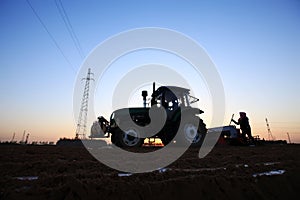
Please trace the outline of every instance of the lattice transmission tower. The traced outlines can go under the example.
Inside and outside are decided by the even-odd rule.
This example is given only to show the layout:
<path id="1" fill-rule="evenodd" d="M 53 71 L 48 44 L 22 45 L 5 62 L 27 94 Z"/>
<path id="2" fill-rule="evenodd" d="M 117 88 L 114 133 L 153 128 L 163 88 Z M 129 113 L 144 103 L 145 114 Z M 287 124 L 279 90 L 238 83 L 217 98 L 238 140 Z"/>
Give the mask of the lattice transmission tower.
<path id="1" fill-rule="evenodd" d="M 273 136 L 270 128 L 269 123 L 267 119 L 268 118 L 265 119 L 266 123 L 268 132 L 268 140 L 274 140 L 274 136 Z"/>
<path id="2" fill-rule="evenodd" d="M 86 129 L 87 119 L 88 109 L 89 97 L 89 93 L 90 81 L 95 79 L 92 78 L 93 73 L 91 73 L 91 69 L 89 67 L 88 72 L 86 78 L 81 79 L 84 80 L 85 80 L 85 84 L 83 96 L 82 98 L 80 110 L 78 120 L 76 131 L 75 139 L 79 139 L 81 136 L 81 139 L 86 139 Z"/>

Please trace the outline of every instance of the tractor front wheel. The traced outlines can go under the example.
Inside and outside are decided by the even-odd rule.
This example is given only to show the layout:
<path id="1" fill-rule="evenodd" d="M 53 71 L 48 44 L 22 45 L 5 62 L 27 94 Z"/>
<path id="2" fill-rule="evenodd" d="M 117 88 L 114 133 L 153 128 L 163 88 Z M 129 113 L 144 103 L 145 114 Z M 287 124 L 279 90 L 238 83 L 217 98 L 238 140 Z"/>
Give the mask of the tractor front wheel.
<path id="1" fill-rule="evenodd" d="M 140 138 L 140 130 L 134 127 L 129 127 L 124 130 L 124 131 L 120 129 L 114 133 L 112 141 L 114 144 L 120 147 L 126 148 L 139 147 L 143 145 L 144 141 L 144 139 L 142 138 Z"/>

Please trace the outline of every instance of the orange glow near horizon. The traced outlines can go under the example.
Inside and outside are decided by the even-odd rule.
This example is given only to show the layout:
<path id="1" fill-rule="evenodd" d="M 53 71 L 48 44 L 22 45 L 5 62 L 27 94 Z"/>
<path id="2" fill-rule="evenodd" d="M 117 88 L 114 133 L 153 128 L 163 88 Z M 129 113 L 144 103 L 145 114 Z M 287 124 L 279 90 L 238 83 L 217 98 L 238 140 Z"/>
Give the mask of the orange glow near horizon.
<path id="1" fill-rule="evenodd" d="M 61 138 L 75 138 L 75 124 L 72 129 L 62 125 L 61 126 L 49 127 L 46 132 L 44 127 L 38 127 L 29 129 L 25 129 L 26 133 L 30 133 L 29 140 L 30 142 L 37 141 L 42 141 L 55 142 Z M 271 128 L 272 134 L 276 140 L 286 140 L 288 143 L 288 138 L 287 134 L 288 132 L 292 143 L 300 143 L 300 132 L 296 131 L 292 127 L 288 130 L 285 131 L 275 126 Z M 15 141 L 19 142 L 22 138 L 24 130 L 18 129 L 14 131 L 6 130 L 5 134 L 3 127 L 0 128 L 2 133 L 0 138 L 1 142 L 7 141 L 11 141 L 14 132 L 15 134 Z M 260 139 L 268 140 L 268 134 L 267 129 L 265 125 L 256 126 L 252 125 L 252 135 L 254 136 L 259 135 Z M 161 143 L 160 139 L 155 139 L 157 140 L 156 144 Z M 145 143 L 148 142 L 146 138 Z"/>

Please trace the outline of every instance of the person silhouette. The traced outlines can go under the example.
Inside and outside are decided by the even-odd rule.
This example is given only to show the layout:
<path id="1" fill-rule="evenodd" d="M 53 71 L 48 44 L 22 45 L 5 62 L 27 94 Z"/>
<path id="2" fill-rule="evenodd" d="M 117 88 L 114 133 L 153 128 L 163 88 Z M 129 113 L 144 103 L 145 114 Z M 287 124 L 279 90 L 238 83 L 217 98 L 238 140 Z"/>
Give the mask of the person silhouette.
<path id="1" fill-rule="evenodd" d="M 247 135 L 251 143 L 255 142 L 254 141 L 254 138 L 252 137 L 251 128 L 250 126 L 248 117 L 247 117 L 245 112 L 240 112 L 239 115 L 240 113 L 240 117 L 237 122 L 234 119 L 230 120 L 236 124 L 236 125 L 240 125 L 240 128 L 242 132 L 242 137 L 244 141 L 248 141 L 247 140 L 246 134 Z"/>

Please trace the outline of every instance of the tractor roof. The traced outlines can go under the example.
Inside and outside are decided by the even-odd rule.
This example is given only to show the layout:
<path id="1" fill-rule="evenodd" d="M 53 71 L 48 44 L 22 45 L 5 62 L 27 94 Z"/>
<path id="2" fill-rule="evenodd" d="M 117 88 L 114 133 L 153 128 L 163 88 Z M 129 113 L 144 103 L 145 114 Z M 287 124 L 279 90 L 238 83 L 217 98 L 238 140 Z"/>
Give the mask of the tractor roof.
<path id="1" fill-rule="evenodd" d="M 154 95 L 155 96 L 156 96 L 165 91 L 171 91 L 177 95 L 182 96 L 180 95 L 185 94 L 187 93 L 188 95 L 190 90 L 189 89 L 175 86 L 162 86 L 158 88 L 154 93 L 152 96 Z"/>

